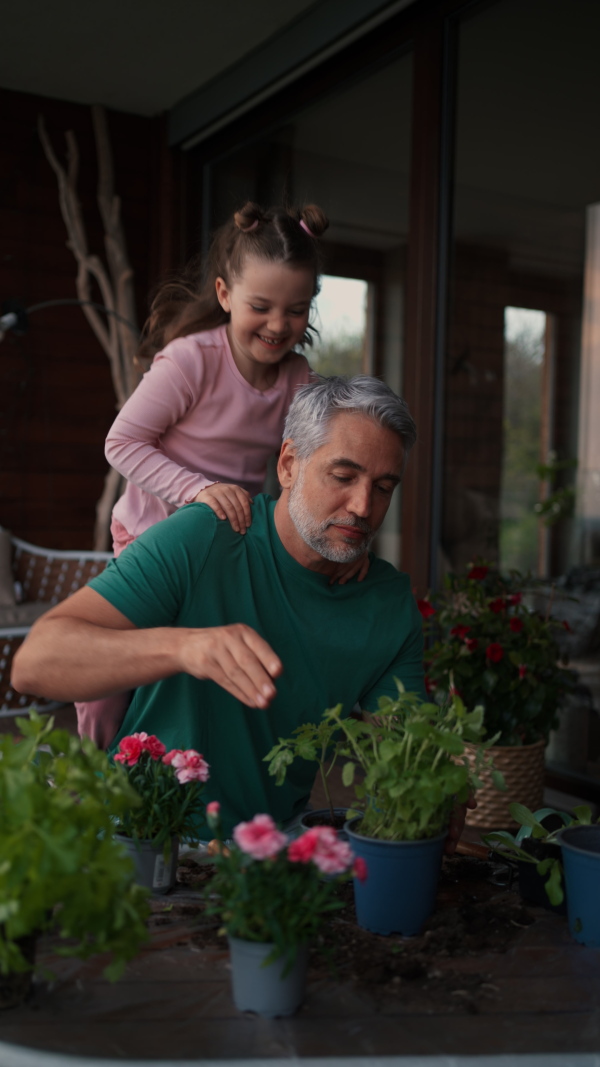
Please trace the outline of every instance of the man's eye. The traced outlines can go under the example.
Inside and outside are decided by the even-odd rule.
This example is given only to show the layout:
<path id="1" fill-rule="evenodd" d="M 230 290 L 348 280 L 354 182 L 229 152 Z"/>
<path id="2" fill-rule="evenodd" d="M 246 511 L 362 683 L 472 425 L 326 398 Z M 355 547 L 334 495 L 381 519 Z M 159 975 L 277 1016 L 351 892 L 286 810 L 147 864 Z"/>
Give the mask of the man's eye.
<path id="1" fill-rule="evenodd" d="M 334 479 L 338 482 L 343 483 L 347 483 L 351 481 L 352 480 L 351 476 L 343 476 L 333 475 Z"/>
<path id="2" fill-rule="evenodd" d="M 377 485 L 376 487 L 379 492 L 384 495 L 389 496 L 393 493 L 393 488 L 395 487 L 383 485 Z"/>

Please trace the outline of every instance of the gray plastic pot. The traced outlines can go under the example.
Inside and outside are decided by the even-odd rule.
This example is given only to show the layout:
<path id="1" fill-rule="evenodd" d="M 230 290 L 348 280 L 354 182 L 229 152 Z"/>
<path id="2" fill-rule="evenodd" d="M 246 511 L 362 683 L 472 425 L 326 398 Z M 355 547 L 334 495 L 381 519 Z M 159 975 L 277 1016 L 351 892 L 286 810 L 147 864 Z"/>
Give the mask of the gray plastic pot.
<path id="1" fill-rule="evenodd" d="M 239 1011 L 250 1011 L 267 1018 L 292 1015 L 304 1000 L 308 959 L 308 946 L 299 947 L 295 961 L 287 975 L 282 975 L 286 964 L 285 957 L 280 957 L 264 967 L 263 962 L 273 950 L 273 944 L 243 940 L 229 936 L 231 959 L 233 1000 Z"/>
<path id="2" fill-rule="evenodd" d="M 136 841 L 123 835 L 117 834 L 116 838 L 133 861 L 135 868 L 135 879 L 136 883 L 151 889 L 153 893 L 161 895 L 169 892 L 175 886 L 179 847 L 179 838 L 171 838 L 171 848 L 170 861 L 165 864 L 163 848 L 154 846 L 150 841 Z"/>

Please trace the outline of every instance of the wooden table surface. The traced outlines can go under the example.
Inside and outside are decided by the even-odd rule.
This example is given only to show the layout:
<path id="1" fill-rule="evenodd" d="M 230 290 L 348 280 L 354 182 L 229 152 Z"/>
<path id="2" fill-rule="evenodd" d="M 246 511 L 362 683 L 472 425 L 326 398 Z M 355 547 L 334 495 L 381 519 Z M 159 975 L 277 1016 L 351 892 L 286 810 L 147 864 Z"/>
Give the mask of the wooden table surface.
<path id="1" fill-rule="evenodd" d="M 181 886 L 169 897 L 156 898 L 150 941 L 115 985 L 102 978 L 104 959 L 82 962 L 57 958 L 52 937 L 42 939 L 38 962 L 51 966 L 56 975 L 54 983 L 36 982 L 32 998 L 23 1006 L 0 1013 L 0 1042 L 72 1055 L 148 1059 L 203 1059 L 346 1056 L 593 1052 L 600 1050 L 600 951 L 581 947 L 570 938 L 565 919 L 538 908 L 528 909 L 535 922 L 519 928 L 506 951 L 431 957 L 426 981 L 414 983 L 404 977 L 372 984 L 334 978 L 321 967 L 310 969 L 306 1001 L 294 1018 L 267 1020 L 238 1012 L 231 1001 L 227 949 L 199 945 L 197 919 L 198 892 Z M 472 882 L 457 886 L 453 894 L 474 900 Z M 516 894 L 494 889 L 490 892 L 518 902 Z M 442 887 L 438 907 L 443 910 L 449 899 Z M 391 947 L 391 939 L 377 938 Z"/>

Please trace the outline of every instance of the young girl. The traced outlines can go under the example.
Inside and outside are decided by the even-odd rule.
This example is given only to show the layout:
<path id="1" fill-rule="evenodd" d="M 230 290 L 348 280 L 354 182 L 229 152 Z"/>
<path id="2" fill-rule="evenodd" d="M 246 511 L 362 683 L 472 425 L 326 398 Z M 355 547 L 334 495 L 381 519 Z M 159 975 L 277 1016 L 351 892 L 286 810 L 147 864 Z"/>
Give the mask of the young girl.
<path id="1" fill-rule="evenodd" d="M 145 530 L 187 503 L 204 502 L 243 535 L 251 522 L 251 500 L 263 488 L 268 458 L 279 450 L 287 410 L 297 387 L 309 381 L 310 369 L 305 357 L 294 349 L 311 343 L 309 313 L 319 287 L 320 255 L 317 241 L 329 224 L 321 209 L 311 204 L 300 211 L 262 210 L 250 202 L 216 233 L 209 252 L 205 280 L 197 286 L 194 265 L 180 280 L 163 285 L 153 302 L 140 354 L 145 357 L 158 351 L 151 367 L 117 417 L 106 439 L 106 457 L 128 480 L 126 491 L 114 507 L 111 528 L 116 556 Z M 77 706 L 79 732 L 93 737 L 101 745 L 107 745 L 117 731 L 129 699 L 129 693 Z M 354 563 L 343 572 L 342 582 L 360 569 Z"/>

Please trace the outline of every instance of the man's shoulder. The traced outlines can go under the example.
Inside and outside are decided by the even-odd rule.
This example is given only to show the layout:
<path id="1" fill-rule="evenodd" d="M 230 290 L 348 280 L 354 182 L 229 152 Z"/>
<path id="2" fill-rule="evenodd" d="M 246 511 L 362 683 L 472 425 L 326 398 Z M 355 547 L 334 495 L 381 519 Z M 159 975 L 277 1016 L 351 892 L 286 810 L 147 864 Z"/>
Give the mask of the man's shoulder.
<path id="1" fill-rule="evenodd" d="M 369 576 L 384 588 L 388 588 L 390 592 L 390 596 L 404 595 L 411 592 L 410 579 L 408 574 L 399 570 L 389 562 L 371 553 L 370 554 L 370 563 Z"/>

